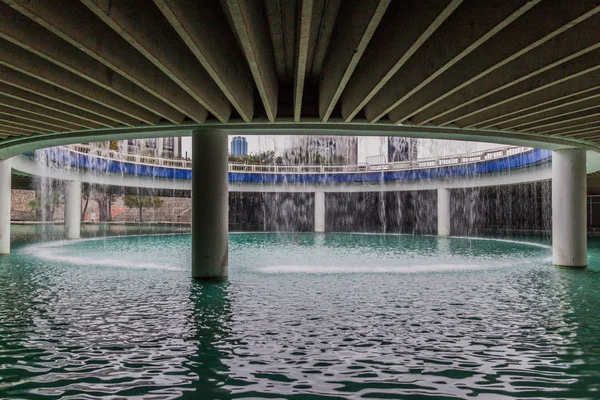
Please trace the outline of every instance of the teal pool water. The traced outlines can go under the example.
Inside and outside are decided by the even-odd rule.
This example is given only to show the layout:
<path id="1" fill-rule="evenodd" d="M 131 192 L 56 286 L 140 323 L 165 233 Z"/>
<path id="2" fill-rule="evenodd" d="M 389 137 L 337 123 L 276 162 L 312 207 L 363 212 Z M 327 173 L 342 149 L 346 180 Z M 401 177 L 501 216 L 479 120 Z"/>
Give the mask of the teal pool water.
<path id="1" fill-rule="evenodd" d="M 427 236 L 326 234 L 231 234 L 230 239 L 230 280 L 219 284 L 202 284 L 189 279 L 190 235 L 155 235 L 17 245 L 12 255 L 0 259 L 0 398 L 185 398 L 202 399 L 255 398 L 322 399 L 370 398 L 437 399 L 472 398 L 600 398 L 600 303 L 599 242 L 590 241 L 590 267 L 582 272 L 551 267 L 551 250 L 546 244 Z"/>

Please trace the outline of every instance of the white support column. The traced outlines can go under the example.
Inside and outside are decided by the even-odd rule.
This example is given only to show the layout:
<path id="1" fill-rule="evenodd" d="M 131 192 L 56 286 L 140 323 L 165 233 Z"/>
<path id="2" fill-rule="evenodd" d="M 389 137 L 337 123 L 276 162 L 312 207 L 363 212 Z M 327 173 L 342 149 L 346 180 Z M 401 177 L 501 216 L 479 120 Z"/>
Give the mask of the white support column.
<path id="1" fill-rule="evenodd" d="M 11 209 L 11 159 L 6 160 L 0 160 L 0 254 L 10 254 L 10 231 Z"/>
<path id="2" fill-rule="evenodd" d="M 552 226 L 553 264 L 562 267 L 583 268 L 587 267 L 587 238 L 586 215 L 586 196 L 587 192 L 586 179 L 586 151 L 581 149 L 567 149 L 554 151 L 552 157 Z"/>
<path id="3" fill-rule="evenodd" d="M 315 192 L 314 203 L 314 232 L 325 232 L 325 192 Z"/>
<path id="4" fill-rule="evenodd" d="M 227 133 L 220 131 L 203 131 L 193 131 L 192 139 L 192 277 L 196 279 L 209 280 L 215 280 L 226 279 L 228 275 L 228 164 Z"/>
<path id="5" fill-rule="evenodd" d="M 64 212 L 65 230 L 65 235 L 66 239 L 71 240 L 79 239 L 81 230 L 81 209 L 82 189 L 82 185 L 81 181 L 68 181 L 67 184 Z"/>
<path id="6" fill-rule="evenodd" d="M 438 214 L 437 219 L 438 236 L 449 236 L 451 233 L 450 208 L 450 193 L 449 189 L 443 188 L 438 188 L 437 191 L 437 210 Z"/>

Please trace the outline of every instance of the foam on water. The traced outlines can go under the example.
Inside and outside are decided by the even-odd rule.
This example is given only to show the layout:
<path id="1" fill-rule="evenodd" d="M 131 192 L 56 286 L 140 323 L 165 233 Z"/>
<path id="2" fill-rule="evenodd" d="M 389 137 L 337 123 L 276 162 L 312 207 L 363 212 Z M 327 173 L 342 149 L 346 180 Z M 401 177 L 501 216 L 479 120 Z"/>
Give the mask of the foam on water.
<path id="1" fill-rule="evenodd" d="M 39 259 L 53 262 L 64 263 L 75 265 L 107 267 L 129 268 L 140 269 L 151 269 L 175 271 L 181 271 L 186 269 L 184 267 L 160 263 L 155 263 L 137 259 L 133 260 L 126 258 L 119 258 L 99 257 L 99 254 L 71 254 L 72 250 L 69 245 L 86 241 L 98 241 L 106 239 L 83 239 L 78 241 L 62 241 L 38 244 L 30 245 L 21 250 L 23 253 L 32 255 Z"/>
<path id="2" fill-rule="evenodd" d="M 273 274 L 280 274 L 285 273 L 289 274 L 296 273 L 321 274 L 389 274 L 391 273 L 402 274 L 440 272 L 479 270 L 483 270 L 514 266 L 512 262 L 492 265 L 466 264 L 421 264 L 401 266 L 363 266 L 359 267 L 353 266 L 345 266 L 341 265 L 337 266 L 313 265 L 270 265 L 258 269 L 259 272 Z"/>

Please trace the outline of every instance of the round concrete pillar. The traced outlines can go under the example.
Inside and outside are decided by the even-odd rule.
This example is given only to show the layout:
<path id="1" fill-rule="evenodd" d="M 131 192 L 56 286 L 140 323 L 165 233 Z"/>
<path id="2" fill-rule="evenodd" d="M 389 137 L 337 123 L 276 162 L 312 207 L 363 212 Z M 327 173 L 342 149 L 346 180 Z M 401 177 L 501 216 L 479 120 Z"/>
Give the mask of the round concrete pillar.
<path id="1" fill-rule="evenodd" d="M 439 236 L 449 236 L 451 233 L 450 208 L 450 193 L 449 189 L 443 188 L 438 188 L 437 191 L 437 228 Z"/>
<path id="2" fill-rule="evenodd" d="M 68 181 L 67 184 L 64 210 L 65 234 L 66 239 L 71 240 L 79 239 L 81 230 L 81 209 L 82 187 L 81 181 Z"/>
<path id="3" fill-rule="evenodd" d="M 227 133 L 220 131 L 203 131 L 193 131 L 192 138 L 192 278 L 203 280 L 215 280 L 226 279 L 228 275 L 228 164 Z"/>
<path id="4" fill-rule="evenodd" d="M 314 203 L 314 232 L 325 232 L 325 192 L 315 192 Z"/>
<path id="5" fill-rule="evenodd" d="M 11 159 L 6 160 L 0 160 L 0 254 L 10 254 L 10 231 L 11 209 Z"/>
<path id="6" fill-rule="evenodd" d="M 564 150 L 553 151 L 552 158 L 552 230 L 553 264 L 562 267 L 583 268 L 587 267 L 587 238 L 586 215 L 586 196 L 587 192 L 586 181 L 586 151 L 579 149 L 566 149 Z"/>

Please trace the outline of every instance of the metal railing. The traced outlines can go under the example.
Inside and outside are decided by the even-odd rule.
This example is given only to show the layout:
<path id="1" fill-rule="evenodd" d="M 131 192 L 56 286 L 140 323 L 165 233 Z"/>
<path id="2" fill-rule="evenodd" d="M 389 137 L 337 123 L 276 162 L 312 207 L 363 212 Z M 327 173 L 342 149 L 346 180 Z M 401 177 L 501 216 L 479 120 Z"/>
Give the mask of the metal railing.
<path id="1" fill-rule="evenodd" d="M 420 158 L 416 160 L 410 161 L 379 163 L 367 163 L 355 165 L 295 165 L 261 164 L 229 163 L 229 172 L 265 173 L 296 174 L 337 173 L 344 173 L 378 171 L 398 171 L 440 167 L 446 166 L 467 164 L 506 157 L 530 151 L 532 147 L 516 146 L 505 146 L 496 148 L 454 155 L 435 157 Z M 162 166 L 176 168 L 191 169 L 192 165 L 191 160 L 171 159 L 145 155 L 121 153 L 117 151 L 97 148 L 81 144 L 63 146 L 70 151 L 102 158 L 146 165 Z"/>

